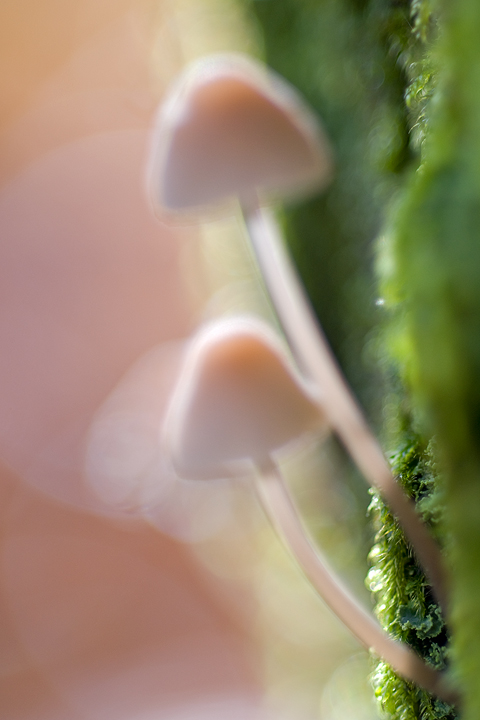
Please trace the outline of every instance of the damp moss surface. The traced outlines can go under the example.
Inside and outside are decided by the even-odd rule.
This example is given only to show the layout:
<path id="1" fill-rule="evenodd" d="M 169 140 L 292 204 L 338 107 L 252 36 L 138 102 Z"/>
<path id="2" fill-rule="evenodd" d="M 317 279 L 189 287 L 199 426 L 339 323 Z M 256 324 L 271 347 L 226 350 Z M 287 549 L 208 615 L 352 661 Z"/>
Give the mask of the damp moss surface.
<path id="1" fill-rule="evenodd" d="M 370 553 L 372 566 L 367 578 L 367 585 L 376 598 L 376 613 L 383 626 L 391 636 L 408 644 L 430 665 L 440 671 L 448 671 L 450 664 L 450 646 L 447 626 L 430 588 L 398 523 L 377 493 L 373 491 L 369 510 L 376 532 L 375 543 Z M 411 423 L 405 419 L 399 432 L 400 444 L 390 458 L 392 469 L 407 493 L 416 503 L 418 510 L 440 544 L 443 539 L 442 518 L 443 502 L 434 458 L 436 453 L 431 446 L 425 446 L 420 436 L 411 429 Z M 387 664 L 379 660 L 372 676 L 375 693 L 384 715 L 401 720 L 454 720 L 457 716 L 456 709 L 411 683 L 397 676 Z"/>

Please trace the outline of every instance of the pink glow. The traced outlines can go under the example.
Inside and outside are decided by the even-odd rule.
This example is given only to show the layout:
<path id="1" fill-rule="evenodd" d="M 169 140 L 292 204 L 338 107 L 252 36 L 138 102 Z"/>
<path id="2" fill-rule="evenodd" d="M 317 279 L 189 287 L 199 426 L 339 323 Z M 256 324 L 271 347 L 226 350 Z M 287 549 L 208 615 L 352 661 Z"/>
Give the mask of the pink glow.
<path id="1" fill-rule="evenodd" d="M 222 587 L 251 602 L 248 590 L 217 579 L 215 587 L 190 550 L 160 532 L 179 508 L 151 510 L 156 528 L 137 518 L 125 519 L 125 508 L 112 507 L 85 472 L 87 447 L 93 426 L 115 393 L 128 385 L 131 369 L 154 349 L 187 336 L 195 324 L 197 309 L 192 307 L 181 275 L 181 257 L 194 233 L 168 229 L 152 215 L 143 189 L 152 113 L 160 97 L 151 80 L 151 5 L 140 3 L 101 1 L 56 3 L 45 0 L 16 9 L 10 1 L 0 8 L 2 113 L 0 117 L 0 433 L 0 514 L 2 521 L 0 557 L 0 715 L 9 720 L 139 720 L 164 717 L 212 698 L 233 696 L 255 706 L 259 691 L 250 629 L 237 618 Z M 166 393 L 176 362 L 174 353 L 157 380 Z"/>

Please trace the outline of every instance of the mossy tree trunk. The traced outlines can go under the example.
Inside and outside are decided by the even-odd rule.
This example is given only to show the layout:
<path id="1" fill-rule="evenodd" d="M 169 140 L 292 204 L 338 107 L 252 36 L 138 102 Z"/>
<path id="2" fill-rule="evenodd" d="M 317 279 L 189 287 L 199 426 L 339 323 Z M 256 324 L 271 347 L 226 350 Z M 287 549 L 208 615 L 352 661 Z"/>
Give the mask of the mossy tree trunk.
<path id="1" fill-rule="evenodd" d="M 464 718 L 474 720 L 480 716 L 480 463 L 480 42 L 480 4 L 474 0 L 456 0 L 439 8 L 442 30 L 437 49 L 438 63 L 438 88 L 430 116 L 431 124 L 426 140 L 422 167 L 410 183 L 399 206 L 393 227 L 392 252 L 395 270 L 393 279 L 398 299 L 403 306 L 404 332 L 409 352 L 405 359 L 408 383 L 412 388 L 424 431 L 435 435 L 439 461 L 443 472 L 445 492 L 445 520 L 448 536 L 452 602 L 451 622 L 454 640 L 454 666 L 465 691 Z"/>
<path id="2" fill-rule="evenodd" d="M 337 176 L 332 188 L 320 199 L 286 213 L 291 245 L 313 302 L 344 369 L 378 427 L 382 421 L 382 403 L 396 430 L 383 436 L 398 446 L 393 463 L 409 477 L 411 492 L 429 503 L 428 511 L 446 548 L 452 591 L 450 626 L 453 636 L 452 670 L 466 695 L 462 715 L 467 720 L 480 718 L 480 2 L 476 0 L 339 0 L 250 0 L 249 4 L 264 32 L 266 60 L 300 89 L 323 117 L 337 156 Z M 432 652 L 445 656 L 446 635 L 427 588 L 399 534 L 395 552 L 404 558 L 387 581 L 386 592 L 378 594 L 379 614 L 386 626 L 428 656 Z M 382 703 L 394 718 L 449 717 L 452 709 L 433 703 L 404 687 L 400 702 L 387 702 L 400 686 L 392 680 L 379 686 Z M 381 233 L 379 265 L 386 312 L 374 307 L 375 287 L 372 270 L 372 248 Z M 419 612 L 413 616 L 400 597 L 415 574 Z M 373 511 L 380 523 L 377 549 L 381 545 L 385 524 L 394 522 L 378 500 Z M 380 548 L 373 562 L 377 570 L 388 568 L 389 560 Z M 372 335 L 377 338 L 377 368 L 368 363 Z M 387 368 L 386 385 L 378 382 L 378 374 Z"/>

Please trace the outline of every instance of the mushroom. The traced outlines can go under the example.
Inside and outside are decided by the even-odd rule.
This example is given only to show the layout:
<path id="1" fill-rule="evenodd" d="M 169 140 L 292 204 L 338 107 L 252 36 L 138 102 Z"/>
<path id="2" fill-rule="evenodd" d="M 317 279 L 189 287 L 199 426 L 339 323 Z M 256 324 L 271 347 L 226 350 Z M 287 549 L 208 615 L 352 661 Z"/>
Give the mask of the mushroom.
<path id="1" fill-rule="evenodd" d="M 455 701 L 455 695 L 445 684 L 442 674 L 429 667 L 408 647 L 391 639 L 372 616 L 351 595 L 308 539 L 286 488 L 276 456 L 290 444 L 298 441 L 306 434 L 325 431 L 327 423 L 313 392 L 298 375 L 272 331 L 263 323 L 252 318 L 231 318 L 213 323 L 201 329 L 193 340 L 167 415 L 164 431 L 164 443 L 174 468 L 184 479 L 200 479 L 250 474 L 254 475 L 259 496 L 270 519 L 321 597 L 365 647 L 374 651 L 403 676 L 450 702 Z"/>
<path id="2" fill-rule="evenodd" d="M 168 414 L 168 448 L 175 470 L 181 477 L 210 479 L 250 473 L 253 465 L 262 464 L 265 458 L 287 444 L 293 438 L 327 429 L 326 418 L 320 410 L 311 390 L 287 361 L 280 341 L 267 325 L 250 317 L 236 317 L 212 323 L 201 330 L 193 341 Z"/>
<path id="3" fill-rule="evenodd" d="M 332 165 L 327 142 L 313 116 L 290 86 L 279 78 L 265 72 L 261 66 L 239 55 L 219 55 L 201 59 L 192 65 L 173 87 L 159 114 L 151 172 L 151 179 L 154 202 L 171 211 L 196 212 L 218 205 L 219 201 L 237 197 L 246 205 L 255 204 L 258 189 L 280 197 L 296 195 L 325 186 L 330 178 Z"/>
<path id="4" fill-rule="evenodd" d="M 400 522 L 444 610 L 447 604 L 443 567 L 439 549 L 416 513 L 414 505 L 394 478 L 377 440 L 371 431 L 334 358 L 287 253 L 273 215 L 259 202 L 267 197 L 278 199 L 322 189 L 330 179 L 332 169 L 331 154 L 325 137 L 314 117 L 290 86 L 252 61 L 236 55 L 219 55 L 202 59 L 192 64 L 175 85 L 160 111 L 156 132 L 150 180 L 154 202 L 172 212 L 196 214 L 235 197 L 239 200 L 252 246 L 281 324 L 300 368 L 319 388 L 322 407 L 334 429 L 366 478 L 378 489 Z"/>

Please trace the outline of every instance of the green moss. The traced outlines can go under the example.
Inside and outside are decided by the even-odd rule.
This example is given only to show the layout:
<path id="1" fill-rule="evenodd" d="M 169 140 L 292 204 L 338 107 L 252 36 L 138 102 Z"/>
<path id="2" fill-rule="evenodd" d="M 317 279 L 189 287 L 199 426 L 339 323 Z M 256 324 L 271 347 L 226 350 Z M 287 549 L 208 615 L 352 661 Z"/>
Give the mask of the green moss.
<path id="1" fill-rule="evenodd" d="M 392 288 L 402 307 L 403 346 L 410 348 L 405 357 L 406 378 L 412 389 L 424 432 L 435 433 L 445 482 L 446 522 L 451 539 L 450 558 L 452 593 L 452 622 L 456 668 L 465 690 L 464 717 L 473 720 L 480 715 L 480 651 L 477 646 L 480 632 L 480 525 L 478 518 L 480 495 L 480 245 L 480 58 L 478 42 L 480 27 L 480 4 L 471 0 L 460 0 L 443 8 L 442 32 L 437 54 L 441 59 L 436 90 L 431 106 L 431 122 L 425 143 L 421 170 L 411 179 L 398 206 L 392 226 Z"/>
<path id="2" fill-rule="evenodd" d="M 377 493 L 373 491 L 370 512 L 377 531 L 375 542 L 370 554 L 372 566 L 367 579 L 368 586 L 376 597 L 376 612 L 383 626 L 393 637 L 407 643 L 432 666 L 440 670 L 446 669 L 449 658 L 447 629 L 439 607 L 432 596 L 431 589 L 418 565 L 401 529 Z M 398 433 L 402 443 L 390 459 L 393 471 L 407 492 L 415 501 L 424 519 L 439 539 L 441 535 L 441 520 L 438 511 L 443 504 L 439 502 L 437 481 L 431 447 L 426 449 L 419 436 L 410 431 L 408 422 L 404 422 Z M 400 720 L 411 718 L 426 720 L 453 720 L 456 716 L 455 710 L 418 687 L 398 677 L 389 666 L 379 661 L 373 676 L 374 689 L 382 710 L 390 717 Z"/>

